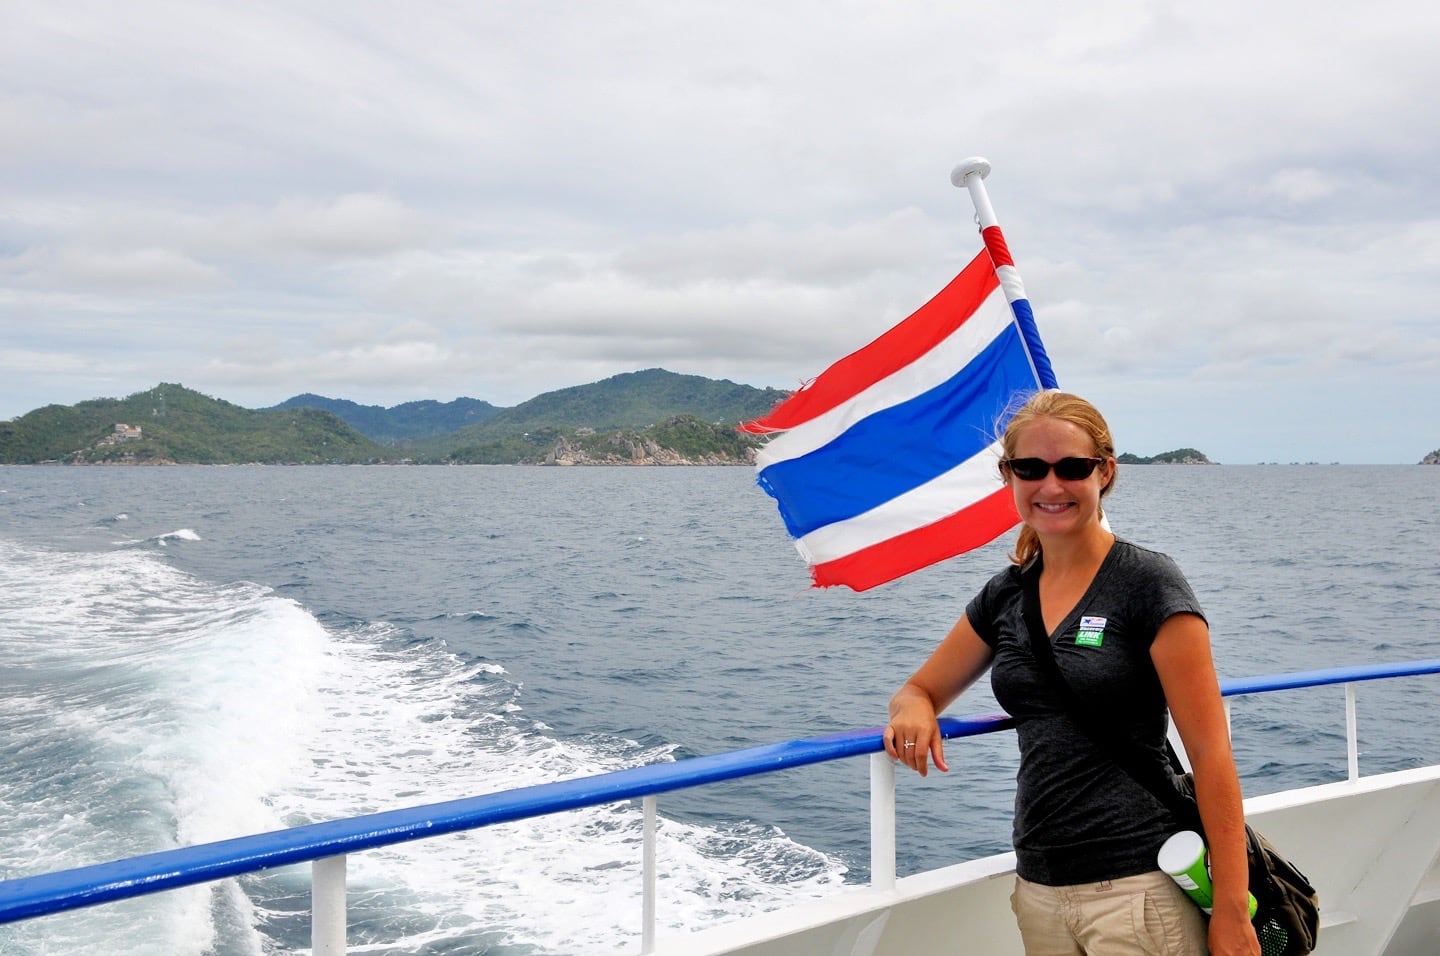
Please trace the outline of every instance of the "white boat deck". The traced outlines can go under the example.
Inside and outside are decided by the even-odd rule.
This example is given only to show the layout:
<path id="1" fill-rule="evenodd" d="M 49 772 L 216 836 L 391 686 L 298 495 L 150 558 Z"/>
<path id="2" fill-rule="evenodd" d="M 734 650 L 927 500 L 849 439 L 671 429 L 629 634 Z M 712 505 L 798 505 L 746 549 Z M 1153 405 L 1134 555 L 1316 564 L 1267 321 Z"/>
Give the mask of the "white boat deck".
<path id="1" fill-rule="evenodd" d="M 1427 767 L 1251 798 L 1246 803 L 1247 819 L 1301 868 L 1316 886 L 1322 902 L 1322 928 L 1316 956 L 1437 956 L 1440 952 L 1440 767 Z M 653 951 L 664 956 L 904 956 L 945 953 L 985 956 L 1024 956 L 1009 904 L 1014 875 L 1014 854 L 1003 854 L 899 879 L 893 890 L 858 889 L 830 898 L 684 936 L 661 937 Z"/>

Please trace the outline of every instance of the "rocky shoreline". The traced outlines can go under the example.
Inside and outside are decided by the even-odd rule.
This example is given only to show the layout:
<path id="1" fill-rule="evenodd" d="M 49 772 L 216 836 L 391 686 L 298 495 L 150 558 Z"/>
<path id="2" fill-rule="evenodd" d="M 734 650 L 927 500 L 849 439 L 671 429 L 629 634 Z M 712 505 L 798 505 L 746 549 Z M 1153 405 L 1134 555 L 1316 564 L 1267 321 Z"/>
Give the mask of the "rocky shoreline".
<path id="1" fill-rule="evenodd" d="M 744 459 L 722 454 L 707 454 L 694 459 L 672 449 L 662 447 L 649 439 L 616 436 L 610 443 L 616 447 L 613 452 L 597 455 L 564 437 L 560 438 L 541 464 L 548 466 L 726 466 L 754 464 L 754 449 Z"/>

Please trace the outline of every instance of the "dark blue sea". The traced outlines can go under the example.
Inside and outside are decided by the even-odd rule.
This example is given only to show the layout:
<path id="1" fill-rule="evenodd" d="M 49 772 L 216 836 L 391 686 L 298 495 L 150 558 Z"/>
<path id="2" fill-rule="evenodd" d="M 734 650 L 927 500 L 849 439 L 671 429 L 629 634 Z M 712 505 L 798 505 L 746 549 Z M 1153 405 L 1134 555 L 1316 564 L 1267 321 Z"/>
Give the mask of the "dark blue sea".
<path id="1" fill-rule="evenodd" d="M 934 646 L 985 579 L 1003 566 L 1012 538 L 865 594 L 815 589 L 749 468 L 313 467 L 8 468 L 0 468 L 0 872 L 5 879 L 270 829 L 884 723 L 887 697 Z M 1108 510 L 1117 533 L 1176 557 L 1207 608 L 1222 677 L 1437 656 L 1440 633 L 1440 469 L 1417 466 L 1157 466 L 1125 468 Z M 380 954 L 638 953 L 640 913 L 639 805 L 617 805 L 351 856 L 351 951 Z M 661 932 L 708 926 L 868 880 L 867 760 L 853 760 L 660 799 Z M 0 927 L 0 955 L 99 953 L 248 956 L 308 948 L 306 867 Z M 1011 735 L 951 744 L 951 774 L 900 778 L 898 802 L 901 875 L 1007 849 L 1015 757 Z M 1237 757 L 1248 795 L 1345 777 L 1343 691 L 1331 688 L 1235 702 Z M 1440 761 L 1440 697 L 1432 677 L 1360 686 L 1361 771 L 1393 770 Z M 997 710 L 984 685 L 951 709 L 960 716 Z"/>

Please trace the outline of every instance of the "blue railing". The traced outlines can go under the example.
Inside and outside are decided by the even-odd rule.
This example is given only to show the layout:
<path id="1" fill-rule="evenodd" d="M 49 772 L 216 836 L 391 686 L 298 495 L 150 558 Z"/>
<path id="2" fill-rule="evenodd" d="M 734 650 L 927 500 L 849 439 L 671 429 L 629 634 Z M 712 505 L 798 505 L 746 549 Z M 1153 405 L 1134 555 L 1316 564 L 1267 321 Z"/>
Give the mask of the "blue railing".
<path id="1" fill-rule="evenodd" d="M 358 816 L 148 854 L 107 863 L 0 882 L 0 923 L 43 915 L 404 842 L 705 785 L 880 751 L 880 728 L 874 728 L 781 743 L 510 790 L 497 793 Z M 972 736 L 1010 727 L 1013 722 L 1005 715 L 941 719 L 946 737 Z"/>
<path id="2" fill-rule="evenodd" d="M 358 851 L 586 807 L 601 805 L 844 758 L 882 752 L 881 728 L 868 728 L 534 786 L 486 795 L 359 816 L 154 853 L 90 866 L 0 882 L 0 924 L 222 879 L 285 865 L 338 858 Z M 1413 662 L 1347 667 L 1222 681 L 1222 694 L 1227 697 L 1334 684 L 1440 673 L 1440 658 Z M 947 738 L 975 736 L 1013 727 L 1013 720 L 1002 714 L 941 719 L 941 730 Z M 1346 695 L 1350 713 L 1351 776 L 1356 776 L 1352 695 Z"/>

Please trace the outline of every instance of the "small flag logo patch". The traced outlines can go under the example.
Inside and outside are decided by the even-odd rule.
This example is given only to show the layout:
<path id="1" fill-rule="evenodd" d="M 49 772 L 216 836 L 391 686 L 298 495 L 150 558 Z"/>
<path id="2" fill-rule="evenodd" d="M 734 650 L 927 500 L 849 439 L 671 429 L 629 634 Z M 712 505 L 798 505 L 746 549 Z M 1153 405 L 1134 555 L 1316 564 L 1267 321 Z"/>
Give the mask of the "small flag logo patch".
<path id="1" fill-rule="evenodd" d="M 1075 642 L 1076 646 L 1102 647 L 1107 618 L 1099 616 L 1082 616 Z"/>

